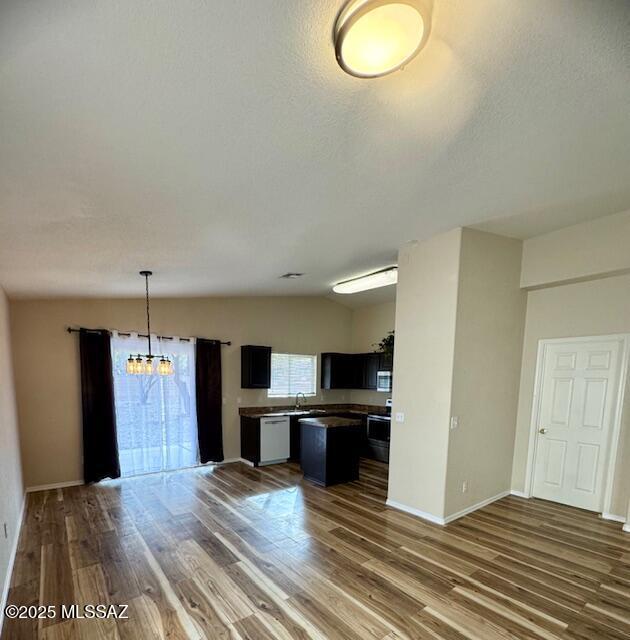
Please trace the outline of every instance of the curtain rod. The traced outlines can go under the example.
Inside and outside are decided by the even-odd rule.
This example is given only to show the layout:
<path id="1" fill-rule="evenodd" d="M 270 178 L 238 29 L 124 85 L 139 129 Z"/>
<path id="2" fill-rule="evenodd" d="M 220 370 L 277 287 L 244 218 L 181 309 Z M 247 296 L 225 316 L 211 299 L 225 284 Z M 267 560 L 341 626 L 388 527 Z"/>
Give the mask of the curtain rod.
<path id="1" fill-rule="evenodd" d="M 79 333 L 81 329 L 69 327 L 67 327 L 67 333 Z M 231 346 L 232 342 L 231 341 L 227 341 L 211 340 L 215 342 L 219 342 L 222 346 L 223 345 Z M 159 336 L 158 334 L 157 338 L 164 340 L 172 340 L 174 336 Z M 124 332 L 118 331 L 118 335 L 130 337 L 131 336 L 131 332 Z M 85 329 L 86 331 L 93 332 L 99 332 L 103 329 Z M 148 334 L 136 334 L 140 338 L 148 338 Z M 190 342 L 192 340 L 189 338 L 180 338 L 180 341 Z"/>

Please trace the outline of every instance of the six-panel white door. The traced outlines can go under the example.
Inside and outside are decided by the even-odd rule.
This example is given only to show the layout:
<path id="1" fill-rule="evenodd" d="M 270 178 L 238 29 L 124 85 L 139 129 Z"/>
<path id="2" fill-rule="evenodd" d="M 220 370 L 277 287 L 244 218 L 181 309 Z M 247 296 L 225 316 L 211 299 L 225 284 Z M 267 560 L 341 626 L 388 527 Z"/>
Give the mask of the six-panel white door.
<path id="1" fill-rule="evenodd" d="M 621 345 L 618 340 L 595 339 L 588 341 L 549 343 L 545 346 L 537 430 L 537 442 L 534 466 L 533 494 L 537 497 L 595 511 L 601 510 L 608 450 L 619 384 Z"/>

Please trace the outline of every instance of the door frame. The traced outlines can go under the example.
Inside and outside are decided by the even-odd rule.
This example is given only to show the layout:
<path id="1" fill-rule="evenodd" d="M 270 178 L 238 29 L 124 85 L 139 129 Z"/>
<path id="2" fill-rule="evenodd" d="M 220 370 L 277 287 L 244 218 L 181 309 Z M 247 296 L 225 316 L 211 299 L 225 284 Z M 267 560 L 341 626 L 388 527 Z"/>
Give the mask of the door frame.
<path id="1" fill-rule="evenodd" d="M 621 345 L 619 363 L 619 380 L 616 392 L 617 397 L 614 409 L 612 426 L 606 461 L 604 490 L 601 508 L 599 512 L 605 517 L 615 515 L 610 513 L 613 486 L 622 422 L 622 415 L 630 355 L 630 334 L 608 334 L 602 335 L 540 339 L 538 342 L 531 415 L 524 497 L 529 498 L 533 497 L 534 472 L 534 466 L 539 440 L 536 436 L 538 429 L 540 406 L 542 395 L 542 389 L 543 373 L 548 346 L 565 343 L 588 342 L 599 340 L 617 341 Z"/>

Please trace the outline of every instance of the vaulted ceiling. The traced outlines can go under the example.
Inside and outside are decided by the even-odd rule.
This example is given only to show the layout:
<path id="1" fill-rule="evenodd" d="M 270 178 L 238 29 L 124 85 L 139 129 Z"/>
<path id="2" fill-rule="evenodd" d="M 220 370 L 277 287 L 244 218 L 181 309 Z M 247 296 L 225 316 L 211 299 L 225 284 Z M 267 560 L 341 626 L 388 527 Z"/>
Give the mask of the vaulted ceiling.
<path id="1" fill-rule="evenodd" d="M 136 0 L 129 2 L 94 0 L 7 0 L 0 5 L 0 281 L 11 296 L 141 295 L 140 267 L 153 268 L 156 295 L 326 294 L 332 283 L 394 263 L 399 245 L 460 225 L 473 225 L 522 238 L 586 219 L 630 208 L 630 3 L 623 0 L 526 0 L 434 0 L 432 33 L 425 50 L 402 71 L 374 81 L 347 76 L 336 64 L 331 34 L 342 0 Z M 306 273 L 299 281 L 278 279 L 287 270 Z"/>

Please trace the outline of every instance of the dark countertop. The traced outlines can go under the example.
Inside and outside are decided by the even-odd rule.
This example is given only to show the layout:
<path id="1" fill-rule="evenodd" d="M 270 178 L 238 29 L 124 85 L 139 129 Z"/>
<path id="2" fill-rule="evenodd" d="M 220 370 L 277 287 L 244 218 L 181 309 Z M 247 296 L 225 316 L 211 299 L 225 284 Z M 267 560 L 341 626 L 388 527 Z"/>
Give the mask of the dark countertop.
<path id="1" fill-rule="evenodd" d="M 302 416 L 306 417 L 325 416 L 334 416 L 340 413 L 353 413 L 361 416 L 374 415 L 389 415 L 385 406 L 375 405 L 345 404 L 332 404 L 330 405 L 306 405 L 299 410 L 295 410 L 295 408 L 283 406 L 271 407 L 242 407 L 238 410 L 240 415 L 255 418 L 286 416 Z"/>
<path id="2" fill-rule="evenodd" d="M 362 422 L 358 419 L 331 416 L 329 417 L 303 418 L 298 421 L 302 424 L 323 428 L 329 428 L 349 426 L 361 426 Z"/>

